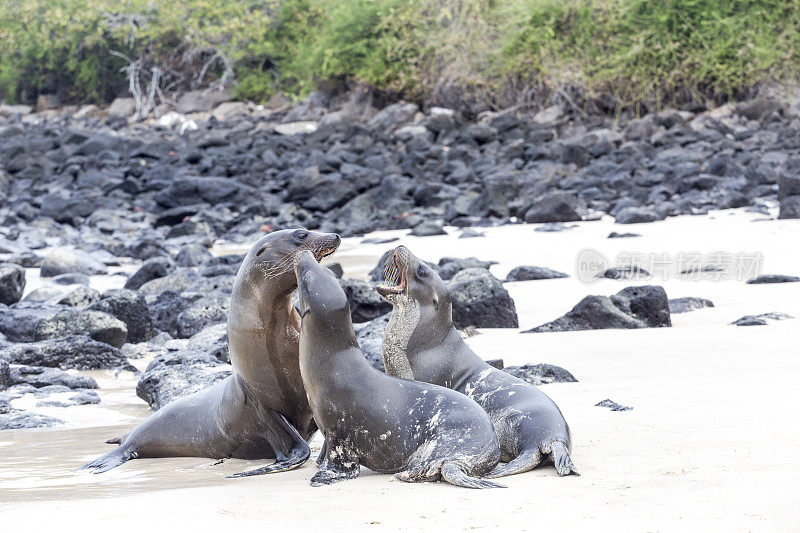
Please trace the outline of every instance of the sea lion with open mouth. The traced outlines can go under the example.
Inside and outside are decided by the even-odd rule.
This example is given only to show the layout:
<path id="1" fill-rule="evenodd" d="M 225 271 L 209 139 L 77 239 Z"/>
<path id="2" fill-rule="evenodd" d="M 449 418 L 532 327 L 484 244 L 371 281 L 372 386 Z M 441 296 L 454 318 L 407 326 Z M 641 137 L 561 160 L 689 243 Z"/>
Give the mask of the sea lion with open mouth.
<path id="1" fill-rule="evenodd" d="M 126 434 L 107 442 L 119 445 L 116 449 L 81 467 L 96 473 L 105 472 L 135 458 L 190 456 L 215 458 L 276 459 L 272 464 L 233 477 L 290 470 L 304 463 L 311 453 L 307 441 L 317 429 L 301 378 L 298 359 L 299 317 L 291 302 L 292 294 L 297 286 L 294 265 L 296 253 L 305 251 L 317 260 L 333 253 L 341 243 L 339 235 L 298 229 L 273 232 L 259 239 L 246 255 L 235 279 L 228 316 L 229 352 L 234 374 L 210 387 L 179 399 L 162 408 Z"/>
<path id="2" fill-rule="evenodd" d="M 302 252 L 297 255 L 296 265 L 302 320 L 300 339 L 300 370 L 314 417 L 326 439 L 319 470 L 311 480 L 312 486 L 325 485 L 357 477 L 362 465 L 376 472 L 396 474 L 403 481 L 435 481 L 441 479 L 455 485 L 471 488 L 490 488 L 503 486 L 478 478 L 494 469 L 500 458 L 499 446 L 490 418 L 474 401 L 446 388 L 391 377 L 373 368 L 363 355 L 356 340 L 346 295 L 332 272 L 319 264 L 312 253 Z"/>
<path id="3" fill-rule="evenodd" d="M 375 288 L 393 306 L 393 312 L 384 335 L 383 356 L 386 373 L 451 388 L 475 400 L 490 416 L 500 442 L 503 464 L 485 477 L 498 477 L 532 470 L 548 455 L 560 476 L 578 473 L 570 457 L 571 437 L 569 428 L 560 410 L 548 396 L 532 385 L 507 373 L 491 367 L 471 350 L 453 325 L 451 300 L 446 285 L 434 270 L 417 258 L 405 246 L 398 246 L 387 260 L 385 276 L 388 284 Z"/>

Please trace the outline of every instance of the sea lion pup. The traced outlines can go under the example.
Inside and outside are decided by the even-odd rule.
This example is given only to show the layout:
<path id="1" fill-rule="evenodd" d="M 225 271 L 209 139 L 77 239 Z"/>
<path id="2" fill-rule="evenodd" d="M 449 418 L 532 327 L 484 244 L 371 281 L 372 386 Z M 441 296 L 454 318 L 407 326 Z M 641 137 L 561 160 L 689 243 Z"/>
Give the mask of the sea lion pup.
<path id="1" fill-rule="evenodd" d="M 398 246 L 387 262 L 385 275 L 386 283 L 375 288 L 394 307 L 384 336 L 383 357 L 387 373 L 451 388 L 475 400 L 490 415 L 500 442 L 503 463 L 485 477 L 493 478 L 532 470 L 549 454 L 559 475 L 578 474 L 570 457 L 571 439 L 569 427 L 557 405 L 543 392 L 526 382 L 487 364 L 469 348 L 453 325 L 451 299 L 446 286 L 437 273 L 403 246 Z"/>
<path id="2" fill-rule="evenodd" d="M 296 260 L 302 322 L 300 337 L 300 370 L 314 417 L 325 437 L 326 441 L 318 472 L 311 479 L 311 486 L 325 485 L 357 477 L 362 465 L 380 473 L 390 473 L 407 482 L 444 480 L 455 485 L 471 488 L 490 488 L 503 486 L 478 478 L 497 466 L 500 457 L 499 444 L 489 417 L 475 402 L 446 388 L 391 377 L 373 368 L 363 355 L 356 340 L 347 299 L 333 273 L 319 264 L 313 254 L 301 251 Z"/>
<path id="3" fill-rule="evenodd" d="M 238 476 L 289 470 L 303 464 L 311 453 L 307 441 L 316 430 L 300 374 L 298 357 L 299 317 L 290 301 L 296 286 L 293 257 L 302 250 L 319 259 L 334 253 L 340 242 L 339 235 L 298 229 L 273 232 L 259 239 L 246 255 L 235 279 L 228 316 L 228 341 L 233 374 L 214 385 L 168 404 L 126 434 L 108 442 L 120 445 L 116 449 L 81 467 L 96 473 L 104 472 L 135 458 L 190 456 L 215 458 L 276 459 L 272 464 Z"/>

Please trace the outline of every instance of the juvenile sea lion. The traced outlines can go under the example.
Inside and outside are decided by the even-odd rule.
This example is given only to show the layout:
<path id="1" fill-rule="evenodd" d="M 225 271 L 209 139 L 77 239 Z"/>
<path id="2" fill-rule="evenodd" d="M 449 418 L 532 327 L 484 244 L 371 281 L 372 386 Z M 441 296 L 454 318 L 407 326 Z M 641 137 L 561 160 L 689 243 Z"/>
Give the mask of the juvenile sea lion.
<path id="1" fill-rule="evenodd" d="M 453 325 L 450 293 L 437 273 L 403 246 L 398 246 L 388 261 L 385 276 L 388 285 L 379 285 L 376 290 L 393 305 L 393 312 L 384 335 L 383 356 L 387 373 L 451 388 L 475 400 L 490 415 L 500 442 L 503 463 L 486 477 L 498 477 L 533 470 L 547 455 L 551 458 L 559 475 L 578 474 L 570 457 L 571 439 L 569 427 L 557 405 L 543 392 L 526 382 L 487 364 L 469 348 Z"/>
<path id="2" fill-rule="evenodd" d="M 298 357 L 299 317 L 290 301 L 297 284 L 294 269 L 294 256 L 303 249 L 318 259 L 334 253 L 340 242 L 339 235 L 298 229 L 278 231 L 260 238 L 246 255 L 235 279 L 228 316 L 229 352 L 234 374 L 212 386 L 168 404 L 123 436 L 107 442 L 120 445 L 116 449 L 81 467 L 96 473 L 104 472 L 135 458 L 190 456 L 217 458 L 276 459 L 274 463 L 239 476 L 289 470 L 302 464 L 311 455 L 307 441 L 316 430 L 300 374 Z"/>
<path id="3" fill-rule="evenodd" d="M 300 371 L 315 419 L 326 439 L 319 469 L 310 482 L 313 487 L 358 477 L 361 464 L 379 473 L 390 473 L 407 482 L 444 480 L 455 485 L 472 488 L 488 488 L 502 486 L 479 478 L 497 466 L 500 456 L 499 446 L 490 418 L 475 402 L 446 388 L 391 377 L 373 368 L 360 350 L 354 333 L 347 297 L 332 272 L 320 265 L 310 252 L 297 254 L 296 272 L 298 280 L 302 323 L 300 337 Z"/>

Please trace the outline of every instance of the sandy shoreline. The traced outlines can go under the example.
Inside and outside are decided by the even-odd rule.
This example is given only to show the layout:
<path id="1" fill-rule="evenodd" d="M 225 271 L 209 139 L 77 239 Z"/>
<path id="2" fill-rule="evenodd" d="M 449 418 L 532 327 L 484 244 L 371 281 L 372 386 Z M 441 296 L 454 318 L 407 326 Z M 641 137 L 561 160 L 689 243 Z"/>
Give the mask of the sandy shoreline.
<path id="1" fill-rule="evenodd" d="M 546 385 L 541 388 L 559 404 L 571 427 L 575 444 L 573 457 L 582 477 L 558 478 L 551 467 L 505 479 L 507 490 L 471 491 L 440 484 L 403 484 L 387 476 L 364 473 L 359 479 L 327 488 L 311 488 L 307 483 L 316 468 L 311 462 L 290 473 L 229 481 L 223 477 L 259 463 L 232 460 L 216 465 L 204 458 L 137 460 L 104 475 L 75 474 L 72 468 L 106 450 L 103 441 L 148 414 L 145 404 L 131 395 L 132 377 L 102 376 L 100 394 L 112 411 L 105 417 L 69 415 L 71 426 L 63 429 L 5 431 L 0 434 L 0 514 L 5 524 L 36 528 L 75 522 L 125 530 L 142 521 L 159 528 L 251 524 L 269 528 L 290 525 L 335 532 L 363 525 L 378 529 L 492 529 L 537 531 L 549 527 L 570 530 L 582 528 L 660 531 L 685 530 L 797 530 L 800 526 L 796 497 L 800 488 L 800 421 L 795 410 L 800 398 L 800 318 L 773 323 L 765 327 L 735 327 L 727 324 L 743 315 L 777 311 L 800 317 L 800 284 L 747 285 L 740 281 L 688 281 L 676 279 L 635 282 L 604 280 L 588 285 L 575 279 L 575 260 L 580 250 L 589 246 L 612 258 L 619 252 L 760 251 L 764 257 L 762 273 L 800 274 L 800 221 L 752 221 L 764 216 L 739 210 L 698 217 L 678 217 L 651 224 L 619 226 L 606 219 L 559 233 L 534 232 L 532 224 L 485 229 L 485 237 L 460 241 L 455 232 L 449 236 L 401 239 L 419 256 L 432 261 L 442 256 L 472 256 L 500 261 L 491 269 L 500 279 L 513 267 L 527 263 L 567 272 L 571 278 L 506 284 L 517 306 L 522 330 L 559 317 L 587 294 L 611 294 L 630 284 L 662 284 L 670 297 L 695 296 L 711 299 L 717 307 L 673 315 L 673 329 L 618 330 L 522 335 L 516 330 L 486 330 L 467 341 L 484 359 L 502 357 L 507 365 L 544 362 L 562 366 L 574 374 L 579 383 Z M 383 251 L 397 244 L 361 245 L 359 239 L 346 239 L 336 257 L 351 278 L 365 275 Z M 635 409 L 614 413 L 594 405 L 606 397 Z M 605 239 L 610 231 L 635 231 L 643 235 L 633 239 Z"/>

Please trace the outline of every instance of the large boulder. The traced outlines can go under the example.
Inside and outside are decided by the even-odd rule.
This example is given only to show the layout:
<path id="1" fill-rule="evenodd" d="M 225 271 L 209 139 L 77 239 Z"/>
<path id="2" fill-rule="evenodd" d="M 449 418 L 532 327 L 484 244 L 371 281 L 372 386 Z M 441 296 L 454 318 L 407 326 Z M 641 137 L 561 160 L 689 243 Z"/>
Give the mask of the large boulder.
<path id="1" fill-rule="evenodd" d="M 224 362 L 229 363 L 230 361 L 227 330 L 227 323 L 223 322 L 205 327 L 200 331 L 189 338 L 186 347 L 189 350 L 202 351 L 211 355 Z"/>
<path id="2" fill-rule="evenodd" d="M 44 340 L 36 342 L 11 344 L 0 349 L 0 359 L 5 359 L 11 363 L 44 367 L 56 367 L 64 369 L 76 369 L 81 370 L 126 367 L 129 363 L 118 349 L 106 343 L 97 341 L 82 335 L 70 335 L 65 337 Z"/>
<path id="3" fill-rule="evenodd" d="M 504 371 L 529 383 L 535 386 L 552 383 L 556 383 L 577 382 L 578 380 L 568 371 L 561 367 L 554 365 L 541 363 L 539 364 L 527 364 L 520 366 L 511 366 L 503 368 Z"/>
<path id="4" fill-rule="evenodd" d="M 176 257 L 176 264 L 181 267 L 195 267 L 202 264 L 212 257 L 209 251 L 203 246 L 193 242 L 182 247 Z"/>
<path id="5" fill-rule="evenodd" d="M 368 322 L 378 317 L 391 312 L 392 306 L 377 293 L 371 285 L 367 282 L 360 280 L 346 278 L 339 280 L 349 302 L 352 319 L 354 323 Z"/>
<path id="6" fill-rule="evenodd" d="M 144 297 L 136 291 L 127 289 L 119 289 L 104 293 L 101 300 L 91 305 L 88 309 L 104 312 L 109 314 L 125 323 L 127 330 L 127 337 L 126 342 L 135 343 L 144 342 L 156 334 L 154 329 L 147 304 Z"/>
<path id="7" fill-rule="evenodd" d="M 225 202 L 245 204 L 259 197 L 258 191 L 233 179 L 214 177 L 182 177 L 171 180 L 168 187 L 156 194 L 155 199 L 159 205 L 168 208 L 172 208 L 177 206 L 198 204 L 204 202 L 214 205 Z"/>
<path id="8" fill-rule="evenodd" d="M 79 252 L 64 248 L 60 248 L 54 250 L 43 259 L 40 269 L 40 273 L 41 277 L 51 277 L 67 273 L 79 273 L 90 275 L 106 274 L 109 271 L 105 265 L 84 252 Z"/>
<path id="9" fill-rule="evenodd" d="M 500 281 L 487 270 L 482 268 L 469 268 L 459 272 L 446 284 L 451 296 L 453 321 L 455 326 L 460 329 L 472 326 L 483 328 L 515 328 L 519 327 L 515 305 L 513 300 Z"/>
<path id="10" fill-rule="evenodd" d="M 25 365 L 19 366 L 15 365 L 10 367 L 10 385 L 26 384 L 38 388 L 48 387 L 55 385 L 66 387 L 70 389 L 97 389 L 98 385 L 94 379 L 89 377 L 74 375 L 59 369 L 46 367 L 30 366 Z"/>
<path id="11" fill-rule="evenodd" d="M 40 212 L 41 216 L 47 216 L 53 218 L 56 222 L 63 223 L 75 223 L 82 220 L 92 214 L 97 207 L 97 203 L 85 196 L 79 195 L 72 197 L 64 197 L 58 194 L 47 194 L 42 200 L 42 204 Z"/>
<path id="12" fill-rule="evenodd" d="M 21 267 L 15 264 L 7 263 L 2 263 L 0 266 L 0 303 L 8 305 L 18 302 L 22 297 L 26 283 L 25 274 L 25 270 Z"/>
<path id="13" fill-rule="evenodd" d="M 417 105 L 409 103 L 399 102 L 391 105 L 384 108 L 372 117 L 368 123 L 369 127 L 381 130 L 382 132 L 389 133 L 399 126 L 411 121 L 419 110 Z"/>
<path id="14" fill-rule="evenodd" d="M 511 270 L 506 277 L 506 282 L 517 281 L 544 280 L 545 279 L 555 279 L 568 277 L 567 274 L 544 267 L 528 266 L 520 266 Z"/>
<path id="15" fill-rule="evenodd" d="M 457 258 L 443 257 L 439 262 L 440 269 L 438 271 L 439 276 L 444 280 L 450 280 L 459 272 L 471 268 L 482 268 L 488 270 L 490 266 L 497 263 L 496 261 L 483 261 L 473 257 L 467 258 Z"/>
<path id="16" fill-rule="evenodd" d="M 534 201 L 532 206 L 527 211 L 524 216 L 525 222 L 532 223 L 565 222 L 576 221 L 580 221 L 581 217 L 576 210 L 577 206 L 577 199 L 572 195 L 566 193 L 556 192 L 552 192 L 544 195 Z"/>
<path id="17" fill-rule="evenodd" d="M 64 424 L 64 420 L 49 416 L 40 414 L 25 412 L 12 412 L 5 414 L 0 414 L 0 430 L 28 429 L 48 427 Z"/>
<path id="18" fill-rule="evenodd" d="M 189 290 L 196 284 L 201 277 L 198 273 L 189 268 L 180 268 L 170 272 L 165 276 L 156 278 L 146 282 L 141 285 L 138 290 L 145 296 L 158 295 L 166 291 L 182 292 Z"/>
<path id="19" fill-rule="evenodd" d="M 647 223 L 656 221 L 662 218 L 654 209 L 646 207 L 625 207 L 616 214 L 615 222 L 619 224 Z"/>
<path id="20" fill-rule="evenodd" d="M 229 303 L 228 295 L 220 291 L 213 291 L 207 294 L 200 293 L 201 297 L 192 302 L 175 317 L 175 336 L 181 338 L 188 338 L 197 334 L 209 325 L 227 322 L 227 311 Z M 192 293 L 192 297 L 197 296 L 198 293 Z"/>
<path id="21" fill-rule="evenodd" d="M 587 296 L 565 315 L 551 322 L 539 326 L 525 332 L 527 333 L 590 330 L 597 329 L 634 329 L 652 327 L 671 327 L 668 299 L 664 290 L 661 286 L 636 286 L 626 288 L 611 297 L 594 295 Z"/>
<path id="22" fill-rule="evenodd" d="M 35 328 L 34 339 L 38 341 L 73 335 L 84 335 L 118 348 L 124 344 L 127 338 L 127 326 L 121 321 L 107 313 L 91 310 L 67 310 L 59 313 L 54 316 L 42 319 Z"/>
<path id="23" fill-rule="evenodd" d="M 0 333 L 4 335 L 8 341 L 15 342 L 30 342 L 34 340 L 36 328 L 39 322 L 43 319 L 51 316 L 68 308 L 64 306 L 43 304 L 39 303 L 31 303 L 24 300 L 10 307 L 0 304 Z"/>
<path id="24" fill-rule="evenodd" d="M 230 365 L 224 363 L 211 354 L 189 350 L 179 350 L 178 352 L 157 357 L 151 361 L 138 383 L 136 389 L 137 395 L 148 403 L 152 409 L 157 410 L 177 399 L 213 385 L 231 375 L 232 369 Z"/>
<path id="25" fill-rule="evenodd" d="M 386 314 L 367 322 L 354 324 L 354 329 L 358 343 L 364 355 L 372 366 L 382 372 L 385 372 L 382 355 L 382 345 L 383 339 L 391 314 Z"/>

